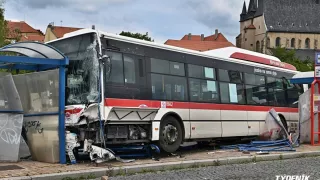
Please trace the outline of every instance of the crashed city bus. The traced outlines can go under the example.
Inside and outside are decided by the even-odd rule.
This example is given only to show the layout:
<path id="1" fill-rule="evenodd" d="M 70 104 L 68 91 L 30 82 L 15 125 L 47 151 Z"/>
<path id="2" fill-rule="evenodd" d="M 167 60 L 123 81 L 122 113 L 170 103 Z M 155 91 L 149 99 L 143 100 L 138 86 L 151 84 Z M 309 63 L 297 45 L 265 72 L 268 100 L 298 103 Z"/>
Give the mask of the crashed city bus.
<path id="1" fill-rule="evenodd" d="M 102 32 L 89 29 L 85 29 L 67 34 L 62 38 L 47 43 L 64 53 L 71 61 L 67 68 L 66 101 L 66 129 L 76 134 L 81 145 L 87 151 L 88 144 L 105 149 L 110 145 L 157 143 L 162 151 L 170 153 L 175 152 L 183 142 L 194 141 L 207 141 L 230 137 L 256 137 L 265 132 L 265 120 L 269 110 L 273 108 L 277 111 L 285 128 L 297 128 L 298 116 L 298 110 L 296 102 L 303 91 L 303 86 L 290 84 L 288 80 L 298 72 L 294 66 L 282 62 L 275 57 L 232 47 L 203 52 L 194 51 Z"/>

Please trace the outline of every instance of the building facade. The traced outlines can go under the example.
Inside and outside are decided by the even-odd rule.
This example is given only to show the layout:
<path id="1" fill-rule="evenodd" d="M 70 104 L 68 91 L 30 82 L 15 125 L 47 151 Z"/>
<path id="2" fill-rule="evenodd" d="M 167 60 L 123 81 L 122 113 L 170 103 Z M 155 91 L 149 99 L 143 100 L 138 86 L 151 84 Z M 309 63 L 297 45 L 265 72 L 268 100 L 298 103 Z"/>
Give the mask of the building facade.
<path id="1" fill-rule="evenodd" d="M 17 41 L 34 41 L 43 42 L 44 40 L 44 35 L 41 30 L 33 28 L 29 24 L 24 21 L 13 21 L 7 20 L 8 35 L 7 35 L 6 39 L 12 43 L 16 42 Z"/>
<path id="2" fill-rule="evenodd" d="M 50 23 L 47 27 L 45 35 L 44 42 L 46 42 L 60 38 L 64 36 L 64 34 L 76 31 L 81 29 L 83 28 L 68 27 L 56 26 L 55 27 L 53 23 Z"/>
<path id="3" fill-rule="evenodd" d="M 225 36 L 216 29 L 214 34 L 205 37 L 204 34 L 198 35 L 193 35 L 190 33 L 186 35 L 185 35 L 179 40 L 174 40 L 170 39 L 165 42 L 166 45 L 169 45 L 198 51 L 206 51 L 211 50 L 228 47 L 234 47 L 234 45 L 225 38 Z"/>
<path id="4" fill-rule="evenodd" d="M 302 60 L 304 60 L 308 58 L 313 59 L 315 53 L 318 49 L 320 38 L 320 0 L 251 0 L 247 9 L 245 1 L 240 16 L 240 33 L 236 38 L 236 45 L 237 47 L 267 54 L 271 54 L 271 49 L 279 46 L 284 47 L 287 49 L 295 49 L 298 57 Z"/>

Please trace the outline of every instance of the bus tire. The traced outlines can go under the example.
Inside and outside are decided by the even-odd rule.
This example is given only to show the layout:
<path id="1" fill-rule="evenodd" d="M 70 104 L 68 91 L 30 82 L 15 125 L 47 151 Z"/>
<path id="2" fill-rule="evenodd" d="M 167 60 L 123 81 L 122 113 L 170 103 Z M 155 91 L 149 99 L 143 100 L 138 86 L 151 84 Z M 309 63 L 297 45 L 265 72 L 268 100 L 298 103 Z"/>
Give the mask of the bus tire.
<path id="1" fill-rule="evenodd" d="M 159 145 L 162 150 L 168 153 L 172 153 L 176 151 L 180 146 L 182 142 L 183 136 L 182 138 L 183 133 L 182 128 L 180 124 L 177 119 L 171 116 L 167 116 L 160 124 L 160 128 Z"/>

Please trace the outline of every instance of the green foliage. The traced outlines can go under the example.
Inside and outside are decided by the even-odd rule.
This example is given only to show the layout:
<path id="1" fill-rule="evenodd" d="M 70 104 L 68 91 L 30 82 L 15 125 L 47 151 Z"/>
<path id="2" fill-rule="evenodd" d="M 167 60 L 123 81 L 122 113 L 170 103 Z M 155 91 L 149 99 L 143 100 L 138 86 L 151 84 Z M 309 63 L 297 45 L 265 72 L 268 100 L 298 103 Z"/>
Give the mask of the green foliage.
<path id="1" fill-rule="evenodd" d="M 1 47 L 7 44 L 6 39 L 8 33 L 7 24 L 7 23 L 4 18 L 4 9 L 2 5 L 2 3 L 0 0 L 0 47 Z"/>
<path id="2" fill-rule="evenodd" d="M 151 42 L 155 41 L 150 39 L 152 38 L 148 36 L 148 32 L 145 33 L 147 34 L 136 33 L 126 32 L 122 31 L 120 34 L 120 35 L 134 38 L 148 41 L 153 41 Z"/>
<path id="3" fill-rule="evenodd" d="M 11 43 L 7 38 L 8 37 L 12 38 L 11 39 L 11 40 L 20 41 L 22 37 L 21 32 L 19 29 L 16 29 L 12 31 L 9 30 L 7 26 L 7 22 L 4 17 L 5 8 L 4 10 L 3 5 L 4 1 L 0 0 L 0 47 L 2 47 Z"/>
<path id="4" fill-rule="evenodd" d="M 277 47 L 273 49 L 271 49 L 272 55 L 278 58 L 283 62 L 290 64 L 296 67 L 297 70 L 303 72 L 309 71 L 313 71 L 314 69 L 314 62 L 309 56 L 308 58 L 303 60 L 296 57 L 296 51 L 294 50 L 288 50 L 283 47 Z"/>

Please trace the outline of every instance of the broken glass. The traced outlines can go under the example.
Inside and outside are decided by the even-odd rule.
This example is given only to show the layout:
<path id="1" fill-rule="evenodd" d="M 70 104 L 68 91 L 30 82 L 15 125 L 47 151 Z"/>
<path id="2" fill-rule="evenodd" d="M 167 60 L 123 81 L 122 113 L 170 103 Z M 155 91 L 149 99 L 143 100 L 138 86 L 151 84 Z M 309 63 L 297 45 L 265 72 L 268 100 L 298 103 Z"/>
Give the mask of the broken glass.
<path id="1" fill-rule="evenodd" d="M 97 102 L 99 97 L 98 88 L 99 72 L 98 49 L 97 36 L 93 33 L 85 34 L 49 43 L 67 56 L 70 60 L 69 65 L 67 69 L 66 94 L 66 105 L 79 104 L 85 104 L 95 102 Z"/>

